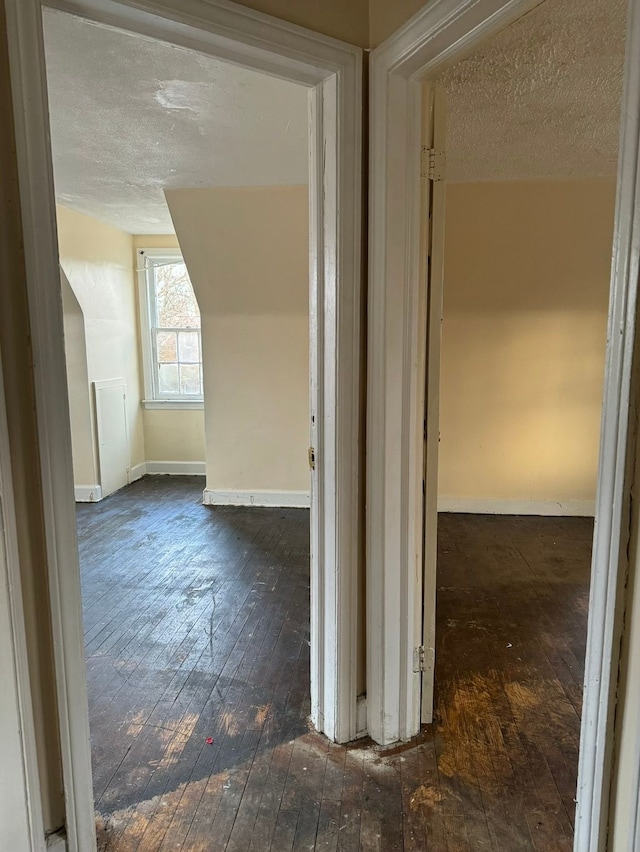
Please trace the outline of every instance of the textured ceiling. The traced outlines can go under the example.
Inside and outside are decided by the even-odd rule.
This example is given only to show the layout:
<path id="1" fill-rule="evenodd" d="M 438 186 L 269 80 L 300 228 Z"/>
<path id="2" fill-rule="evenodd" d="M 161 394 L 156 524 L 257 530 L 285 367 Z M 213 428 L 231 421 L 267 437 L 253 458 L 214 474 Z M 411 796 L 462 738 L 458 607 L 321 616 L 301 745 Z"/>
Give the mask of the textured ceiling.
<path id="1" fill-rule="evenodd" d="M 466 59 L 450 67 L 438 77 L 448 92 L 449 112 L 447 179 L 451 181 L 523 179 L 556 176 L 596 176 L 615 175 L 623 73 L 626 0 L 547 0 L 523 18 L 507 28 Z"/>
<path id="2" fill-rule="evenodd" d="M 45 9 L 44 22 L 56 196 L 62 204 L 131 233 L 172 233 L 173 228 L 163 193 L 165 187 L 239 186 L 307 183 L 308 175 L 308 94 L 306 88 L 231 65 L 191 51 L 94 24 L 55 10 Z"/>

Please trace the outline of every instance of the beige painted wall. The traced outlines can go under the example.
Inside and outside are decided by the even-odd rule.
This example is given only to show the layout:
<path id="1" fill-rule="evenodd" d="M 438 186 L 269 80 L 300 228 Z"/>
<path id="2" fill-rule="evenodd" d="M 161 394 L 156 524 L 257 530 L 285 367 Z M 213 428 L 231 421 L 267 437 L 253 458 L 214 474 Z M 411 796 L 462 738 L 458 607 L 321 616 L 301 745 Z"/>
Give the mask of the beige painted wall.
<path id="1" fill-rule="evenodd" d="M 79 485 L 89 485 L 98 483 L 99 476 L 95 454 L 90 381 L 89 383 L 86 333 L 82 309 L 64 272 L 61 269 L 61 283 L 69 406 L 72 440 L 74 484 Z"/>
<path id="2" fill-rule="evenodd" d="M 166 410 L 149 409 L 144 411 L 144 432 L 147 461 L 205 462 L 204 410 Z"/>
<path id="3" fill-rule="evenodd" d="M 369 48 L 375 48 L 404 24 L 416 13 L 427 4 L 422 0 L 375 0 L 369 0 Z"/>
<path id="4" fill-rule="evenodd" d="M 136 286 L 133 262 L 133 238 L 127 234 L 62 206 L 57 207 L 60 258 L 61 264 L 82 310 L 86 332 L 87 368 L 89 383 L 123 376 L 126 380 L 128 429 L 132 467 L 145 460 L 143 425 L 140 405 L 141 393 L 141 373 L 139 359 Z M 74 447 L 77 443 L 76 436 L 72 435 Z M 97 460 L 97 450 L 94 443 L 94 456 Z M 92 416 L 95 421 L 92 398 Z"/>
<path id="5" fill-rule="evenodd" d="M 440 497 L 511 500 L 592 501 L 595 495 L 615 188 L 614 180 L 599 179 L 460 184 L 447 187 L 445 286 L 441 387 Z"/>
<path id="6" fill-rule="evenodd" d="M 308 252 L 308 191 L 306 186 L 282 186 L 278 187 L 167 190 L 166 195 L 178 238 L 195 288 L 202 316 L 205 398 L 207 489 L 222 491 L 309 491 L 307 452 L 309 431 Z"/>
<path id="7" fill-rule="evenodd" d="M 143 409 L 143 420 L 146 461 L 205 461 L 204 410 L 191 409 L 173 410 Z M 134 235 L 133 240 L 134 252 L 139 249 L 180 248 L 177 237 L 173 235 Z M 133 263 L 137 268 L 138 258 L 134 253 Z M 140 349 L 140 358 L 142 364 L 142 353 Z"/>
<path id="8" fill-rule="evenodd" d="M 366 48 L 369 42 L 369 7 L 368 0 L 336 0 L 294 0 L 240 0 L 241 4 L 259 11 L 324 34 Z"/>
<path id="9" fill-rule="evenodd" d="M 425 5 L 424 0 L 353 0 L 346 2 L 339 0 L 330 0 L 321 3 L 316 0 L 298 0 L 294 3 L 289 0 L 240 0 L 241 4 L 333 37 L 365 48 L 376 47 Z"/>

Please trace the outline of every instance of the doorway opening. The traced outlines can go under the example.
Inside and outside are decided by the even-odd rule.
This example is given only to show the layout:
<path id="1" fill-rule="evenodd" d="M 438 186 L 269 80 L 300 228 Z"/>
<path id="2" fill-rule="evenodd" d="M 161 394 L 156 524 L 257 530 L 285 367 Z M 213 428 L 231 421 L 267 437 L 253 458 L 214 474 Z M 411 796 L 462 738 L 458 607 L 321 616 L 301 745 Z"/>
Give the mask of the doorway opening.
<path id="1" fill-rule="evenodd" d="M 440 360 L 434 389 L 431 362 L 427 379 L 427 430 L 435 419 L 439 440 L 426 444 L 430 465 L 438 464 L 437 569 L 433 536 L 425 536 L 425 576 L 436 570 L 434 732 L 443 740 L 440 780 L 486 812 L 486 823 L 475 824 L 476 843 L 505 848 L 572 848 L 573 844 L 601 416 L 611 268 L 627 4 L 593 3 L 589 9 L 548 0 L 434 79 L 446 108 L 446 170 L 435 177 L 445 184 L 446 208 L 433 209 L 439 198 L 433 191 L 432 214 L 443 218 L 444 248 L 433 227 L 431 289 L 441 289 L 442 322 L 429 327 L 428 359 Z M 500 799 L 507 819 L 501 819 L 493 805 Z M 434 109 L 433 125 L 444 119 Z"/>
<path id="2" fill-rule="evenodd" d="M 552 585 L 542 627 L 549 635 L 538 642 L 539 666 L 546 665 L 562 704 L 560 715 L 572 719 L 571 746 L 555 766 L 559 774 L 565 773 L 560 792 L 554 780 L 556 813 L 564 813 L 565 847 L 594 848 L 605 832 L 614 686 L 617 666 L 617 606 L 628 533 L 625 517 L 627 472 L 625 468 L 632 348 L 625 335 L 628 329 L 633 337 L 634 318 L 626 314 L 635 297 L 635 280 L 629 274 L 627 241 L 621 248 L 618 235 L 635 221 L 633 191 L 626 188 L 636 177 L 627 151 L 637 151 L 635 112 L 628 113 L 628 90 L 622 112 L 621 150 L 616 181 L 612 174 L 616 157 L 626 8 L 601 7 L 593 16 L 602 26 L 591 32 L 589 57 L 614 59 L 613 88 L 599 81 L 593 94 L 603 98 L 607 110 L 588 126 L 614 142 L 599 144 L 596 171 L 582 171 L 575 164 L 556 197 L 546 182 L 555 177 L 552 170 L 529 182 L 523 197 L 505 213 L 510 183 L 494 174 L 470 187 L 453 184 L 450 198 L 455 209 L 456 193 L 469 195 L 457 212 L 459 221 L 470 225 L 453 262 L 458 270 L 469 260 L 468 280 L 478 285 L 460 296 L 450 327 L 458 332 L 453 357 L 465 362 L 463 390 L 449 389 L 447 432 L 440 446 L 449 441 L 448 471 L 442 471 L 441 484 L 466 481 L 467 491 L 440 492 L 441 509 L 483 515 L 471 524 L 479 541 L 484 527 L 498 527 L 500 520 L 487 512 L 583 515 L 597 512 L 591 573 L 589 520 L 569 516 L 562 531 L 556 518 L 542 517 L 539 526 L 549 525 L 547 533 L 531 534 L 531 517 L 511 525 L 510 552 L 528 574 Z M 368 614 L 370 631 L 379 637 L 367 663 L 386 687 L 379 699 L 369 696 L 369 721 L 373 736 L 384 741 L 415 736 L 432 705 L 429 692 L 434 680 L 434 650 L 445 660 L 446 625 L 434 620 L 436 585 L 436 536 L 429 533 L 429 522 L 436 526 L 438 488 L 428 486 L 437 459 L 440 423 L 429 423 L 429 413 L 446 392 L 426 379 L 419 365 L 425 363 L 426 331 L 433 321 L 439 338 L 440 314 L 434 292 L 425 284 L 430 267 L 440 268 L 443 248 L 433 236 L 446 220 L 442 215 L 420 220 L 419 211 L 434 203 L 441 178 L 444 147 L 439 139 L 437 97 L 425 102 L 425 80 L 435 81 L 442 72 L 455 74 L 454 60 L 476 64 L 466 81 L 470 92 L 492 48 L 488 35 L 507 37 L 537 18 L 553 12 L 552 3 L 486 3 L 476 7 L 462 2 L 450 18 L 429 7 L 409 23 L 403 33 L 372 53 L 373 98 L 372 127 L 374 173 L 371 188 L 372 256 L 370 309 L 369 452 L 372 457 L 397 458 L 395 472 L 371 461 L 368 468 L 369 510 Z M 522 438 L 512 416 L 509 430 L 498 430 L 494 419 L 481 442 L 476 438 L 483 426 L 483 404 L 492 401 L 487 410 L 497 418 L 496 401 L 509 399 L 507 378 L 530 425 L 526 450 L 518 446 L 515 457 L 524 473 L 520 495 L 507 489 L 504 481 L 490 494 L 492 482 L 516 464 L 498 466 L 494 452 L 510 453 L 513 441 Z M 517 78 L 517 69 L 496 70 L 493 84 L 498 88 L 496 98 L 477 96 L 466 114 L 468 122 L 497 117 L 490 142 L 493 148 L 490 167 L 500 169 L 508 160 L 514 136 L 503 88 Z M 474 555 L 466 553 L 461 528 L 445 530 L 446 551 L 455 539 L 463 574 L 445 589 L 454 595 L 468 583 L 478 595 L 478 582 L 498 582 L 498 544 L 489 534 Z M 569 118 L 579 127 L 583 115 L 569 103 L 559 104 L 537 122 L 529 111 L 529 138 L 559 130 Z M 545 262 L 545 284 L 562 276 L 577 283 L 566 292 L 557 284 L 545 294 L 543 287 L 529 287 L 524 306 L 513 306 L 515 284 Z M 478 276 L 485 274 L 482 263 L 510 250 L 528 261 L 525 272 L 503 279 L 500 264 L 493 267 L 482 300 Z M 536 62 L 536 71 L 518 93 L 522 100 L 549 95 L 553 83 Z M 580 144 L 530 152 L 523 162 L 530 166 L 546 158 L 546 166 L 573 151 L 576 164 L 580 162 Z M 600 231 L 587 239 L 589 251 L 599 251 L 587 270 L 578 271 L 588 252 L 563 254 L 560 249 L 587 236 L 596 212 Z M 565 476 L 564 491 L 548 473 L 542 489 L 531 478 L 545 470 L 548 449 L 552 451 L 570 434 L 566 447 L 551 464 L 554 477 Z M 541 202 L 539 235 L 548 245 L 532 247 L 516 230 L 521 223 L 533 230 L 531 216 Z M 554 52 L 554 38 L 574 27 L 547 26 L 537 42 L 548 62 Z M 589 598 L 588 634 L 582 618 L 579 641 L 562 631 L 580 625 L 574 610 Z M 476 471 L 469 464 L 469 443 L 455 446 L 456 431 L 475 434 Z M 524 386 L 527 359 L 537 377 L 541 403 L 534 408 L 530 402 L 537 389 Z M 570 75 L 584 62 L 559 63 L 562 94 L 570 88 Z M 511 771 L 511 765 L 492 752 L 495 761 L 488 765 L 495 786 L 497 770 Z M 508 636 L 495 655 L 506 664 L 516 643 Z M 586 643 L 582 726 L 577 711 L 582 684 L 581 657 Z M 404 635 L 398 647 L 385 627 L 399 622 Z M 605 376 L 601 433 L 597 413 L 603 371 Z M 500 289 L 512 316 L 500 318 L 500 299 L 493 298 Z M 544 353 L 531 365 L 531 355 L 540 339 L 547 339 Z M 517 64 L 527 66 L 527 53 L 537 46 L 530 41 L 519 53 Z M 502 220 L 494 214 L 491 204 L 498 195 L 503 199 Z M 636 31 L 629 29 L 627 56 L 634 54 Z M 467 630 L 467 641 L 480 644 L 482 631 Z M 423 496 L 426 492 L 427 538 L 423 541 Z M 570 823 L 574 797 L 577 801 L 575 839 Z M 383 383 L 384 374 L 398 377 L 393 390 Z M 541 366 L 564 357 L 545 377 Z M 468 565 L 473 557 L 483 570 L 474 576 Z M 559 194 L 573 195 L 574 215 Z M 378 348 L 375 341 L 394 339 L 394 347 Z M 503 354 L 487 362 L 485 355 L 502 347 Z M 555 217 L 561 217 L 563 230 L 549 228 Z M 417 591 L 422 605 L 422 590 L 428 590 L 424 607 L 415 605 Z M 501 707 L 515 715 L 503 691 Z M 495 659 L 490 659 L 493 676 L 501 675 Z M 585 62 L 583 70 L 590 85 L 595 85 Z M 612 232 L 614 264 L 608 268 Z M 501 378 L 502 386 L 491 385 L 491 374 Z M 478 163 L 466 156 L 464 165 L 473 169 Z M 535 842 L 526 826 L 524 844 Z M 401 704 L 392 706 L 390 697 L 399 693 Z M 576 760 L 578 731 L 580 738 L 580 767 Z M 450 632 L 457 625 L 449 608 Z M 632 67 L 627 59 L 625 75 L 628 82 Z M 555 630 L 558 644 L 547 647 Z M 491 180 L 499 184 L 491 200 Z M 564 546 L 565 563 L 555 548 Z M 494 635 L 504 637 L 501 621 Z M 413 152 L 404 162 L 398 153 Z M 445 287 L 445 334 L 448 327 Z M 605 305 L 610 290 L 607 327 Z M 444 672 L 454 682 L 455 670 Z M 430 347 L 427 371 L 433 366 Z M 562 644 L 570 648 L 563 660 Z M 503 740 L 513 729 L 499 732 Z M 492 751 L 483 743 L 480 754 Z M 521 321 L 531 323 L 527 334 Z M 519 496 L 520 506 L 508 503 Z M 500 245 L 499 228 L 506 239 Z M 564 596 L 564 614 L 558 599 Z M 569 343 L 579 336 L 579 346 Z M 466 139 L 473 146 L 473 132 Z M 573 9 L 572 22 L 580 15 Z"/>
<path id="3" fill-rule="evenodd" d="M 93 770 L 93 789 L 99 849 L 137 842 L 140 848 L 201 846 L 215 835 L 220 845 L 248 843 L 245 818 L 249 812 L 263 834 L 283 832 L 266 797 L 261 817 L 247 777 L 269 772 L 269 788 L 287 782 L 277 763 L 308 730 L 311 713 L 310 660 L 309 280 L 308 93 L 304 87 L 54 10 L 45 10 L 44 23 L 59 245 L 64 294 L 67 362 Z"/>
<path id="4" fill-rule="evenodd" d="M 307 88 L 309 96 L 310 157 L 308 218 L 311 247 L 306 243 L 309 266 L 310 362 L 311 434 L 316 463 L 311 473 L 311 556 L 310 683 L 311 717 L 316 728 L 335 740 L 349 740 L 356 726 L 357 626 L 353 618 L 359 564 L 358 517 L 360 510 L 357 481 L 360 423 L 358 408 L 360 374 L 359 353 L 360 140 L 360 51 L 250 11 L 212 2 L 185 21 L 181 4 L 158 11 L 102 0 L 74 6 L 74 14 L 93 23 L 206 55 Z M 91 797 L 84 656 L 77 640 L 81 624 L 68 409 L 60 404 L 66 384 L 59 288 L 50 284 L 59 278 L 46 97 L 41 11 L 10 2 L 7 9 L 14 100 L 24 106 L 17 111 L 16 134 L 26 139 L 20 147 L 20 186 L 26 253 L 29 258 L 28 285 L 38 388 L 36 405 L 41 428 L 41 473 L 46 484 L 45 519 L 56 664 L 69 844 L 86 850 L 95 845 L 95 827 Z M 177 91 L 167 109 L 184 107 L 184 93 Z M 343 609 L 330 602 L 333 596 L 340 599 Z M 29 45 L 29 62 L 25 61 L 24 45 Z M 42 74 L 31 74 L 36 64 Z"/>

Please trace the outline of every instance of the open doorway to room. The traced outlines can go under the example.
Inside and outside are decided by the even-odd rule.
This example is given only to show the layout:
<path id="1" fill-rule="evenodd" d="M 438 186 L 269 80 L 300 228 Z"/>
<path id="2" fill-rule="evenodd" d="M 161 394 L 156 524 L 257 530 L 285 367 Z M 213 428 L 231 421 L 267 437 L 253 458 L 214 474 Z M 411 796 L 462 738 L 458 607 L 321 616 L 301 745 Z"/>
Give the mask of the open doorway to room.
<path id="1" fill-rule="evenodd" d="M 629 32 L 625 34 L 626 8 L 597 3 L 587 10 L 572 3 L 553 3 L 480 1 L 449 5 L 429 4 L 396 36 L 372 52 L 369 325 L 367 514 L 368 676 L 385 687 L 368 695 L 369 728 L 376 741 L 387 743 L 420 735 L 420 725 L 436 721 L 417 750 L 429 761 L 419 795 L 427 842 L 447 848 L 450 829 L 463 848 L 539 848 L 596 848 L 606 833 L 620 625 L 619 602 L 626 575 L 629 493 L 627 452 L 633 453 L 632 377 L 636 279 L 630 235 L 635 232 L 638 141 L 634 59 L 638 37 L 636 0 L 629 3 Z M 484 511 L 475 524 L 479 569 L 474 575 L 462 549 L 451 595 L 494 601 L 486 610 L 494 626 L 464 614 L 469 651 L 448 654 L 436 622 L 438 487 L 440 352 L 443 288 L 447 323 L 446 270 L 442 273 L 447 220 L 442 209 L 444 183 L 441 99 L 433 95 L 440 75 L 465 58 L 470 63 L 468 117 L 494 116 L 487 148 L 493 169 L 510 160 L 510 108 L 527 106 L 524 122 L 529 150 L 512 177 L 525 184 L 521 200 L 505 210 L 512 181 L 499 180 L 500 217 L 490 204 L 489 187 L 475 182 L 479 199 L 470 218 L 473 192 L 458 214 L 469 230 L 455 260 L 464 269 L 466 247 L 478 255 L 468 290 L 459 297 L 459 350 L 482 345 L 465 370 L 494 402 L 512 395 L 516 405 L 505 435 L 490 434 L 482 453 L 509 451 L 525 414 L 533 428 L 517 458 L 528 477 L 521 513 L 559 499 L 566 513 L 596 512 L 590 572 L 590 519 L 568 517 L 562 542 L 557 519 L 541 518 L 550 529 L 499 553 L 491 534 L 480 542 Z M 495 601 L 509 556 L 514 558 L 501 601 L 508 612 L 510 582 L 522 570 L 522 585 L 512 597 L 547 583 L 542 601 L 532 598 L 528 640 L 534 646 L 526 665 L 513 656 L 515 611 L 506 625 Z M 551 469 L 532 489 L 531 471 L 542 450 L 556 445 L 562 427 L 574 433 L 562 458 L 547 459 Z M 508 67 L 499 49 L 485 68 L 483 54 L 537 20 L 540 31 L 525 38 Z M 506 251 L 491 221 L 504 229 L 506 249 L 527 260 L 527 268 L 487 264 L 483 239 L 490 245 L 489 260 Z M 538 705 L 535 674 L 561 702 L 556 719 Z M 523 166 L 556 165 L 562 157 L 572 172 L 544 171 L 540 180 L 523 180 Z M 538 146 L 535 140 L 556 135 L 570 118 L 574 145 Z M 444 717 L 433 719 L 433 681 L 449 685 Z M 468 407 L 454 410 L 455 426 L 470 434 L 479 416 Z M 564 251 L 567 240 L 577 245 L 588 233 L 590 265 Z M 473 286 L 481 258 L 490 272 L 483 299 Z M 517 228 L 520 222 L 532 228 L 538 219 L 540 239 L 535 246 Z M 602 108 L 595 116 L 579 100 L 583 90 Z M 598 154 L 582 172 L 577 167 L 584 147 Z M 483 479 L 503 472 L 475 457 Z M 474 664 L 497 687 L 495 696 L 474 675 Z M 462 389 L 478 405 L 486 402 L 468 382 Z M 589 599 L 588 629 L 575 610 Z M 487 91 L 473 89 L 483 70 L 488 70 Z M 449 476 L 466 474 L 449 453 Z M 529 284 L 518 306 L 513 301 L 521 279 Z M 528 370 L 538 381 L 518 395 Z M 494 512 L 512 494 L 493 494 Z M 557 734 L 545 755 L 543 745 L 551 727 Z M 621 145 L 616 183 L 614 176 L 619 124 Z M 513 679 L 516 707 L 503 684 Z M 486 371 L 499 376 L 503 386 L 497 391 Z M 562 56 L 557 38 L 570 44 L 570 54 Z M 576 711 L 584 684 L 582 725 Z M 566 476 L 564 494 L 552 476 Z M 501 356 L 483 360 L 484 353 L 502 349 Z M 453 701 L 459 684 L 461 709 Z M 455 529 L 446 543 L 459 542 Z M 601 448 L 596 469 L 597 432 Z M 554 643 L 553 629 L 564 631 Z M 537 350 L 542 335 L 547 350 Z"/>
<path id="2" fill-rule="evenodd" d="M 308 91 L 304 87 L 161 42 L 48 9 L 44 19 L 77 512 L 95 804 L 100 848 L 211 848 L 231 843 L 248 849 L 248 831 L 278 837 L 292 828 L 273 808 L 272 797 L 289 782 L 286 767 L 299 737 L 307 735 L 310 712 L 309 229 Z"/>
<path id="3" fill-rule="evenodd" d="M 443 315 L 440 372 L 437 592 L 435 618 L 434 736 L 440 743 L 437 760 L 444 826 L 448 800 L 457 799 L 471 848 L 520 849 L 572 849 L 573 837 L 604 372 L 624 55 L 626 3 L 546 1 L 433 80 L 446 93 L 447 121 L 444 233 Z M 427 391 L 432 417 L 434 394 Z"/>

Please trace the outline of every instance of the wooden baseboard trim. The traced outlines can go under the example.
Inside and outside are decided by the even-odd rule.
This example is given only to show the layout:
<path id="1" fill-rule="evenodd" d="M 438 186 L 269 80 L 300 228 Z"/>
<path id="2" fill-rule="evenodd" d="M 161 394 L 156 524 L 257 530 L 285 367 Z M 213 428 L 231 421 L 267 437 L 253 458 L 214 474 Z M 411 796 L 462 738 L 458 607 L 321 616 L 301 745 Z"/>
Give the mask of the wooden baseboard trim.
<path id="1" fill-rule="evenodd" d="M 206 465 L 204 461 L 152 461 L 146 461 L 145 468 L 146 474 L 183 475 L 205 475 L 206 471 Z"/>
<path id="2" fill-rule="evenodd" d="M 146 466 L 146 462 L 141 463 L 131 467 L 129 479 L 130 483 L 136 481 L 140 479 L 147 473 Z"/>
<path id="3" fill-rule="evenodd" d="M 97 484 L 91 485 L 78 485 L 74 486 L 75 502 L 85 503 L 88 502 L 99 502 L 102 498 L 101 486 Z"/>
<path id="4" fill-rule="evenodd" d="M 48 835 L 46 839 L 46 846 L 47 852 L 67 852 L 68 848 L 66 834 L 63 829 Z"/>
<path id="5" fill-rule="evenodd" d="M 310 504 L 310 496 L 308 492 L 298 491 L 222 491 L 205 489 L 203 493 L 203 505 L 227 505 L 240 506 L 308 508 Z"/>
<path id="6" fill-rule="evenodd" d="M 357 697 L 356 710 L 356 738 L 360 738 L 366 736 L 368 733 L 367 708 L 367 702 L 366 695 L 361 695 Z"/>
<path id="7" fill-rule="evenodd" d="M 570 516 L 593 517 L 595 513 L 595 502 L 591 500 L 564 500 L 560 501 L 546 500 L 509 500 L 474 498 L 443 497 L 438 499 L 438 512 L 449 513 L 516 515 L 551 516 Z"/>

